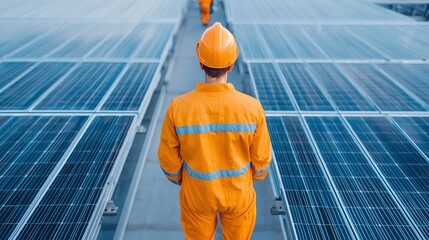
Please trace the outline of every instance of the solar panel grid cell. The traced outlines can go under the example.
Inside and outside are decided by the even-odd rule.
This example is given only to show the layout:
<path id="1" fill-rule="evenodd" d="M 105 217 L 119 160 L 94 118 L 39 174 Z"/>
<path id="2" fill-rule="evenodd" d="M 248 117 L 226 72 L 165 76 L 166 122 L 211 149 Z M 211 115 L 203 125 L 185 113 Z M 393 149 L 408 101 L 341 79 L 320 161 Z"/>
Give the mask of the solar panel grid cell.
<path id="1" fill-rule="evenodd" d="M 24 226 L 17 239 L 48 239 L 53 238 L 82 239 L 103 188 L 123 144 L 129 128 L 133 120 L 132 116 L 97 116 L 93 121 L 57 176 L 37 207 Z"/>
<path id="2" fill-rule="evenodd" d="M 376 111 L 376 109 L 352 84 L 337 68 L 334 64 L 310 64 L 308 65 L 314 75 L 328 93 L 338 107 L 340 111 Z"/>
<path id="3" fill-rule="evenodd" d="M 46 96 L 43 99 L 40 103 L 36 105 L 35 110 L 94 110 L 122 70 L 126 65 L 123 63 L 82 63 L 69 75 L 51 92 Z"/>
<path id="4" fill-rule="evenodd" d="M 276 71 L 275 66 L 270 63 L 256 63 L 254 64 L 250 64 L 250 68 L 256 88 L 259 99 L 263 106 L 266 111 L 293 111 L 295 110 L 279 75 Z"/>
<path id="5" fill-rule="evenodd" d="M 12 62 L 10 63 L 1 63 L 0 66 L 0 89 L 1 89 L 10 82 L 17 77 L 23 73 L 34 64 L 30 63 L 24 63 Z"/>
<path id="6" fill-rule="evenodd" d="M 426 108 L 420 104 L 411 97 L 402 89 L 396 85 L 378 70 L 369 64 L 341 64 L 340 66 L 352 80 L 364 90 L 378 106 L 382 111 L 426 111 Z"/>
<path id="7" fill-rule="evenodd" d="M 69 63 L 41 63 L 16 82 L 9 86 L 0 96 L 0 110 L 26 110 L 47 90 L 53 85 L 67 72 L 72 68 L 73 64 Z"/>
<path id="8" fill-rule="evenodd" d="M 385 117 L 347 117 L 347 120 L 352 127 L 355 133 L 363 144 L 382 174 L 409 214 L 417 227 L 426 239 L 429 237 L 428 225 L 429 219 L 429 202 L 428 198 L 429 186 L 427 182 L 429 169 L 429 162 L 424 158 L 420 154 L 398 129 Z"/>
<path id="9" fill-rule="evenodd" d="M 24 116 L 20 117 L 9 117 L 7 122 L 1 124 L 0 130 L 1 136 L 0 151 L 2 154 L 0 157 L 0 211 L 1 219 L 0 223 L 1 239 L 8 238 L 19 221 L 54 168 L 85 122 L 88 117 L 63 117 L 59 116 L 55 117 L 51 116 L 42 117 L 38 116 Z M 0 120 L 0 123 L 5 121 Z"/>
<path id="10" fill-rule="evenodd" d="M 127 70 L 125 74 L 122 78 L 109 97 L 103 105 L 102 110 L 113 110 L 132 111 L 138 111 L 146 95 L 148 89 L 154 77 L 158 64 L 156 63 L 135 63 L 130 66 Z"/>
<path id="11" fill-rule="evenodd" d="M 371 165 L 343 124 L 339 117 L 307 117 L 306 120 L 328 170 L 331 176 L 354 227 L 361 239 L 416 239 L 418 236 L 395 200 L 374 169 L 372 169 Z"/>
<path id="12" fill-rule="evenodd" d="M 299 107 L 303 111 L 334 111 L 334 109 L 310 74 L 310 73 L 306 65 L 302 64 L 289 63 L 285 64 L 279 64 L 279 66 L 284 78 L 289 86 Z"/>
<path id="13" fill-rule="evenodd" d="M 332 190 L 325 176 L 298 117 L 269 117 L 267 121 L 277 162 L 282 175 L 281 177 L 292 216 L 298 239 L 354 239 L 354 235 L 351 231 Z"/>

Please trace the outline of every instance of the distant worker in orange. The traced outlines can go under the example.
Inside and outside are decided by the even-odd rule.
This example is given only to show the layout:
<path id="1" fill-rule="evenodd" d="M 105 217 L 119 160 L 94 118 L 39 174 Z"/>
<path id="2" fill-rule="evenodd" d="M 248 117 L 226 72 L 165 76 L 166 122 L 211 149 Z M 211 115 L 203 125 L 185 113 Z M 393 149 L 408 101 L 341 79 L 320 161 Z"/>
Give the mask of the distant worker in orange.
<path id="1" fill-rule="evenodd" d="M 175 98 L 171 102 L 166 114 L 163 125 L 158 153 L 161 167 L 167 178 L 175 184 L 181 185 L 180 195 L 181 219 L 186 239 L 195 240 L 214 239 L 217 226 L 218 215 L 222 226 L 222 236 L 224 240 L 243 240 L 250 239 L 255 225 L 256 217 L 256 195 L 253 183 L 265 179 L 271 159 L 270 140 L 264 111 L 259 101 L 243 93 L 236 91 L 231 83 L 227 83 L 227 75 L 233 68 L 238 55 L 238 49 L 233 35 L 218 22 L 205 31 L 196 46 L 196 52 L 200 63 L 200 67 L 205 73 L 205 83 L 198 82 L 195 90 Z"/>
<path id="2" fill-rule="evenodd" d="M 201 19 L 204 26 L 206 26 L 210 21 L 211 5 L 212 7 L 213 0 L 198 0 L 200 5 Z"/>

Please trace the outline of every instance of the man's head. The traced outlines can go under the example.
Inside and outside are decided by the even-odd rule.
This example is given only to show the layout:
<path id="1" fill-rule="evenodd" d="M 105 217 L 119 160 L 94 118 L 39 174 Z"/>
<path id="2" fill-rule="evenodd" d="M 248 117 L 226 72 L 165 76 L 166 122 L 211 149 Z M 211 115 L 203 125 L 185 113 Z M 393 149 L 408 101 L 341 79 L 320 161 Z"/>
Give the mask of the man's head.
<path id="1" fill-rule="evenodd" d="M 206 77 L 215 78 L 219 78 L 225 76 L 228 72 L 232 70 L 234 63 L 238 57 L 238 48 L 236 44 L 235 40 L 232 34 L 217 21 L 213 26 L 209 27 L 203 34 L 200 40 L 196 46 L 196 51 L 200 64 L 201 69 L 205 71 Z"/>

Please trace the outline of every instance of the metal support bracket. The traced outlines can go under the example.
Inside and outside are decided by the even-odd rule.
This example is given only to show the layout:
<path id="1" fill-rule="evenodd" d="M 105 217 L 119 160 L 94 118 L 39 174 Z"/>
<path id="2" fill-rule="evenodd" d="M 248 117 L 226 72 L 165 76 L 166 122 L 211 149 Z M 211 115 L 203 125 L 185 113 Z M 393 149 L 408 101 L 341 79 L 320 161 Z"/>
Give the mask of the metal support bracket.
<path id="1" fill-rule="evenodd" d="M 280 197 L 276 197 L 274 203 L 274 204 L 271 208 L 271 214 L 274 215 L 285 215 L 285 211 L 283 202 L 281 198 Z"/>
<path id="2" fill-rule="evenodd" d="M 116 216 L 117 214 L 118 207 L 116 206 L 112 200 L 108 201 L 104 210 L 103 215 L 104 216 Z"/>
<path id="3" fill-rule="evenodd" d="M 147 132 L 147 128 L 141 125 L 139 125 L 138 127 L 137 125 L 137 129 L 136 132 L 139 133 L 146 133 Z"/>

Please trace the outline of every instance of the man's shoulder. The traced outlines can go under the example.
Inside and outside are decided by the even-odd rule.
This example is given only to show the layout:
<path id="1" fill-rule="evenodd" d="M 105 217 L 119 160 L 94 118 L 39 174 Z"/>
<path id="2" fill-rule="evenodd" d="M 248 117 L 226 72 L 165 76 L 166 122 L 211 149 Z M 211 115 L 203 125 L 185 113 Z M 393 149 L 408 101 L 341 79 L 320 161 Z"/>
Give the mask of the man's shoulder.
<path id="1" fill-rule="evenodd" d="M 245 93 L 243 93 L 239 91 L 235 91 L 235 94 L 236 92 L 238 98 L 239 98 L 247 104 L 259 107 L 261 104 L 259 100 Z"/>

